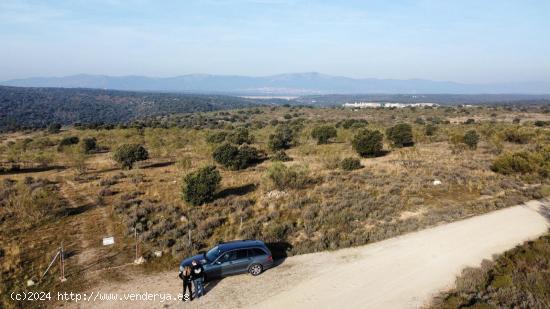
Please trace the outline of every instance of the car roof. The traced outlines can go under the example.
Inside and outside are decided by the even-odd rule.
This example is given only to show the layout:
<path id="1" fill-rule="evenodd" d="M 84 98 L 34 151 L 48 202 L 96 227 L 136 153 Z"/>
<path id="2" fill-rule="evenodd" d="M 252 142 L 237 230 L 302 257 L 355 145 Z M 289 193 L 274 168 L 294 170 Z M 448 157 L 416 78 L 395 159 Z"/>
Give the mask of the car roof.
<path id="1" fill-rule="evenodd" d="M 261 247 L 266 247 L 264 243 L 262 241 L 256 240 L 236 240 L 234 241 L 225 242 L 218 244 L 218 246 L 219 250 L 223 252 L 225 251 L 242 248 Z"/>

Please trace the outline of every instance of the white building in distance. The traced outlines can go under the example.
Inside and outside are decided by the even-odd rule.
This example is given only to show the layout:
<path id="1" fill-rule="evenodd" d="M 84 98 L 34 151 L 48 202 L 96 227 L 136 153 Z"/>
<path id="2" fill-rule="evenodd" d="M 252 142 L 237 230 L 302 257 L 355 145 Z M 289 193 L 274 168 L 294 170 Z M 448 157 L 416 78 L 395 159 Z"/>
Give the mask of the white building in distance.
<path id="1" fill-rule="evenodd" d="M 377 108 L 379 107 L 390 108 L 419 107 L 427 107 L 425 106 L 434 107 L 438 107 L 439 105 L 440 104 L 432 103 L 400 103 L 380 102 L 382 103 L 374 102 L 355 102 L 351 103 L 344 103 L 343 105 L 344 107 L 357 108 Z"/>

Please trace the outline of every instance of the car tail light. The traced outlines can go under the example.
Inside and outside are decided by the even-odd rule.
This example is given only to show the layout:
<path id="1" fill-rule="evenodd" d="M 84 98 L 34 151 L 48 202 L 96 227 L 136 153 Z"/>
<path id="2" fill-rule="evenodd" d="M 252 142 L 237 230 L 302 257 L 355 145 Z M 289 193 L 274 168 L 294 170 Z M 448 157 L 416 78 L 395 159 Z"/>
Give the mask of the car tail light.
<path id="1" fill-rule="evenodd" d="M 273 261 L 272 255 L 269 255 L 268 258 L 269 261 Z"/>

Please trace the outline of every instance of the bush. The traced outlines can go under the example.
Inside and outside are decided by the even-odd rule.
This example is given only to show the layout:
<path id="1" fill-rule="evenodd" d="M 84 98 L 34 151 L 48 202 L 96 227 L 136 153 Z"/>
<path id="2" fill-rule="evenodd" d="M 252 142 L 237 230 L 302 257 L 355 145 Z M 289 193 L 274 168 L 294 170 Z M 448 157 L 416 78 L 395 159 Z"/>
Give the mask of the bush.
<path id="1" fill-rule="evenodd" d="M 534 134 L 529 130 L 516 127 L 517 128 L 510 128 L 504 131 L 504 139 L 509 142 L 514 143 L 521 144 L 525 144 L 529 142 L 533 136 Z"/>
<path id="2" fill-rule="evenodd" d="M 352 141 L 352 145 L 354 149 L 358 152 L 358 154 L 364 157 L 369 157 L 376 156 L 382 153 L 383 143 L 383 137 L 382 133 L 376 130 L 373 131 L 365 129 L 360 131 L 357 135 L 355 135 Z"/>
<path id="3" fill-rule="evenodd" d="M 466 132 L 463 138 L 464 143 L 472 150 L 477 148 L 477 146 L 480 137 L 475 130 L 470 130 Z"/>
<path id="4" fill-rule="evenodd" d="M 225 141 L 227 136 L 227 132 L 222 131 L 220 132 L 215 132 L 208 135 L 206 139 L 207 143 L 214 144 L 219 144 Z"/>
<path id="5" fill-rule="evenodd" d="M 220 146 L 214 150 L 213 155 L 214 160 L 220 164 L 230 169 L 235 170 L 244 169 L 256 163 L 260 160 L 259 152 L 255 148 L 245 145 L 238 147 L 231 144 L 227 143 Z"/>
<path id="6" fill-rule="evenodd" d="M 266 172 L 267 177 L 273 184 L 276 188 L 281 190 L 290 189 L 299 189 L 305 187 L 309 181 L 307 168 L 302 166 L 296 166 L 288 167 L 283 164 L 279 162 L 275 162 Z"/>
<path id="7" fill-rule="evenodd" d="M 349 171 L 359 169 L 362 167 L 361 164 L 360 160 L 356 158 L 346 158 L 341 161 L 341 168 L 344 170 Z"/>
<path id="8" fill-rule="evenodd" d="M 412 127 L 409 124 L 401 123 L 387 129 L 386 132 L 387 137 L 392 141 L 393 145 L 400 148 L 405 147 L 413 146 L 414 144 L 412 131 Z"/>
<path id="9" fill-rule="evenodd" d="M 521 152 L 507 153 L 496 158 L 491 166 L 491 170 L 495 171 L 495 172 L 508 175 L 516 173 L 525 174 L 538 171 L 544 174 L 547 173 L 548 163 L 546 163 L 548 158 L 546 158 L 535 152 L 519 151 Z"/>
<path id="10" fill-rule="evenodd" d="M 59 133 L 62 126 L 58 123 L 53 123 L 49 125 L 47 129 L 49 133 L 54 134 Z"/>
<path id="11" fill-rule="evenodd" d="M 291 128 L 285 125 L 281 125 L 283 126 L 278 126 L 274 133 L 269 136 L 268 145 L 269 148 L 274 151 L 278 150 L 287 149 L 291 147 L 294 141 L 294 133 Z"/>
<path id="12" fill-rule="evenodd" d="M 249 134 L 249 130 L 246 128 L 237 128 L 237 129 L 227 135 L 226 140 L 231 143 L 239 145 L 247 143 L 247 144 L 251 144 L 253 141 L 253 137 Z"/>
<path id="13" fill-rule="evenodd" d="M 415 119 L 415 123 L 417 124 L 424 125 L 426 123 L 424 119 L 422 117 L 418 117 Z"/>
<path id="14" fill-rule="evenodd" d="M 293 159 L 287 155 L 285 151 L 281 150 L 279 150 L 272 155 L 271 160 L 274 161 L 281 161 L 283 162 L 290 161 Z"/>
<path id="15" fill-rule="evenodd" d="M 221 177 L 219 172 L 215 166 L 207 166 L 202 168 L 201 168 L 196 171 L 185 176 L 184 180 L 184 184 L 182 189 L 183 199 L 193 205 L 201 205 L 211 201 L 214 199 L 214 195 L 221 181 Z"/>
<path id="16" fill-rule="evenodd" d="M 88 154 L 96 150 L 97 148 L 97 143 L 96 138 L 84 138 L 82 141 L 82 149 L 84 153 Z"/>
<path id="17" fill-rule="evenodd" d="M 127 169 L 132 169 L 134 162 L 146 160 L 150 157 L 149 156 L 148 152 L 142 145 L 136 144 L 123 144 L 118 148 L 113 155 L 113 159 L 120 164 L 121 164 L 122 168 Z"/>
<path id="18" fill-rule="evenodd" d="M 470 118 L 468 119 L 463 123 L 468 125 L 471 124 L 475 124 L 475 119 Z"/>
<path id="19" fill-rule="evenodd" d="M 341 126 L 345 129 L 356 128 L 360 128 L 365 127 L 368 125 L 368 121 L 363 119 L 347 119 L 343 121 L 338 123 L 337 126 L 337 127 Z"/>
<path id="20" fill-rule="evenodd" d="M 436 126 L 432 124 L 427 124 L 425 128 L 425 135 L 428 136 L 433 136 L 437 130 L 437 126 Z"/>
<path id="21" fill-rule="evenodd" d="M 58 145 L 58 151 L 61 151 L 64 147 L 77 144 L 79 143 L 79 137 L 75 136 L 70 136 L 72 137 L 66 137 L 61 140 Z"/>
<path id="22" fill-rule="evenodd" d="M 538 120 L 534 122 L 534 125 L 538 127 L 544 127 L 550 125 L 550 121 L 546 121 Z"/>
<path id="23" fill-rule="evenodd" d="M 337 136 L 337 132 L 335 128 L 332 126 L 327 125 L 323 126 L 319 126 L 314 128 L 311 133 L 311 136 L 316 139 L 318 144 L 327 144 L 331 138 L 333 138 Z"/>

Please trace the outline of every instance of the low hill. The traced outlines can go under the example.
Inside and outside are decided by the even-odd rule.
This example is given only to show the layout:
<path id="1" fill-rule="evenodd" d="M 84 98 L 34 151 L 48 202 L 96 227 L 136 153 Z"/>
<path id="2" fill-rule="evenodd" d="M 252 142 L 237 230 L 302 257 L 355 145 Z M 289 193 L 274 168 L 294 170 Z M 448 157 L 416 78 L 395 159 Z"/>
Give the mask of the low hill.
<path id="1" fill-rule="evenodd" d="M 127 122 L 141 117 L 177 113 L 198 112 L 245 107 L 256 105 L 256 101 L 249 99 L 228 96 L 214 95 L 199 95 L 133 92 L 92 89 L 39 88 L 5 87 L 0 86 L 0 131 L 4 131 L 25 128 L 42 128 L 51 123 L 69 124 L 80 123 L 106 123 L 111 124 Z"/>

